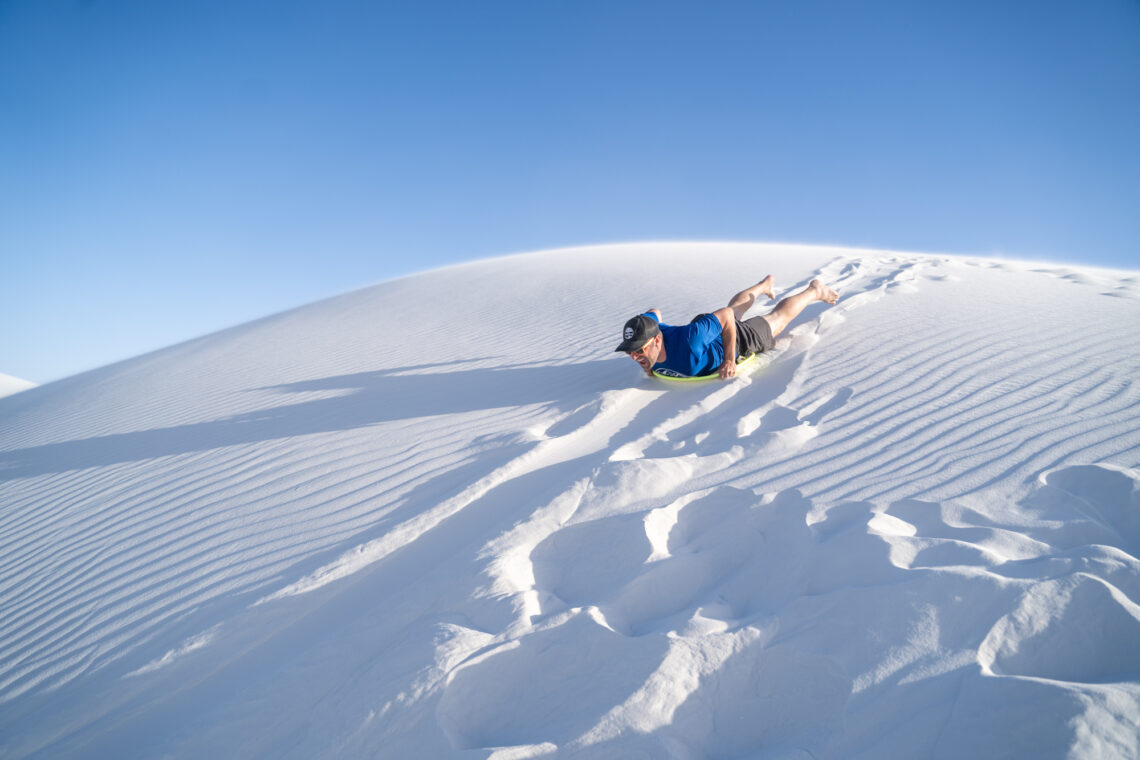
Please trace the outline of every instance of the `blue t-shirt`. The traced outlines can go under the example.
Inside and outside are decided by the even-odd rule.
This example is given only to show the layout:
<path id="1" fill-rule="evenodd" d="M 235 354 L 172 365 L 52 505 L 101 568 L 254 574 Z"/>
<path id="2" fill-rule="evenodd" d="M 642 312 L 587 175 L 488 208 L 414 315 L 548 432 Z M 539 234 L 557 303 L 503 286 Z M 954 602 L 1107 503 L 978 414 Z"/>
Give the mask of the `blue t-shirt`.
<path id="1" fill-rule="evenodd" d="M 706 314 L 685 325 L 675 326 L 658 323 L 662 334 L 666 356 L 665 361 L 654 364 L 652 369 L 667 375 L 691 377 L 715 373 L 724 361 L 724 353 L 721 322 L 712 314 Z M 649 317 L 659 322 L 654 314 L 646 313 Z"/>

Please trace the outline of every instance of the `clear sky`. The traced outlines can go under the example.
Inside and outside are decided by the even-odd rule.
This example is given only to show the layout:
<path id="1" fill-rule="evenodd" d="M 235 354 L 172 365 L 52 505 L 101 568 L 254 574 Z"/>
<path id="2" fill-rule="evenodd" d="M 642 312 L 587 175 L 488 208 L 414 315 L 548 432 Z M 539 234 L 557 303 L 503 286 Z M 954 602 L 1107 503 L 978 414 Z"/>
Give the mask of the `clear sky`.
<path id="1" fill-rule="evenodd" d="M 567 245 L 665 239 L 784 241 L 989 255 L 1140 269 L 1140 4 L 1139 0 L 660 2 L 517 0 L 306 1 L 0 0 L 0 371 L 42 383 L 384 279 L 465 260 Z"/>

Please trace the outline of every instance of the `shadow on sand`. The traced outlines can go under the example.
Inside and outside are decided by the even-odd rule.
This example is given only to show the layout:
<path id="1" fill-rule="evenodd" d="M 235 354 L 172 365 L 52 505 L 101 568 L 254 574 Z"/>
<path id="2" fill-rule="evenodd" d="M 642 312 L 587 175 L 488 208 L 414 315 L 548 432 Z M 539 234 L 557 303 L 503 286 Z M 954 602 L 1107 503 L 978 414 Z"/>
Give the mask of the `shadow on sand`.
<path id="1" fill-rule="evenodd" d="M 355 429 L 385 422 L 561 401 L 575 389 L 611 387 L 616 362 L 598 360 L 569 366 L 520 366 L 411 374 L 420 367 L 359 373 L 260 389 L 292 393 L 343 390 L 346 395 L 273 407 L 218 420 L 66 441 L 0 453 L 0 481 L 136 461 L 319 433 Z"/>

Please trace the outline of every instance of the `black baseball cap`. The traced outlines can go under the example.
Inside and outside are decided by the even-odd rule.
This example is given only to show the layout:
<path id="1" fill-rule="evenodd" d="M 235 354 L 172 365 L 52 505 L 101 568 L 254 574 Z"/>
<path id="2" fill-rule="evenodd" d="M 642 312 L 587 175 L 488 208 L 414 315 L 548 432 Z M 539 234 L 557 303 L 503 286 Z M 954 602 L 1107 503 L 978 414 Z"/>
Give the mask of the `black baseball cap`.
<path id="1" fill-rule="evenodd" d="M 623 330 L 623 340 L 614 351 L 628 353 L 642 347 L 648 341 L 660 333 L 658 323 L 650 317 L 645 315 L 639 315 L 632 318 L 625 323 Z"/>

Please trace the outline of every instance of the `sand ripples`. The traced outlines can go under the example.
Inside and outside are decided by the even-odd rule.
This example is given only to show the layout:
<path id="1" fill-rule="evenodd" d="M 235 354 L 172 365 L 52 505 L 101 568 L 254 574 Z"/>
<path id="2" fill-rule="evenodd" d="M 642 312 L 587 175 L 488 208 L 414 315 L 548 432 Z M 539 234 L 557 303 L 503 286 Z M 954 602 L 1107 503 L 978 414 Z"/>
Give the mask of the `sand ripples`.
<path id="1" fill-rule="evenodd" d="M 244 724 L 199 705 L 208 734 L 172 748 L 183 756 L 240 739 L 277 756 L 327 752 L 316 733 L 294 741 L 282 723 L 322 720 L 349 754 L 434 754 L 508 746 L 518 756 L 747 756 L 764 748 L 823 757 L 966 754 L 1019 718 L 1018 745 L 1039 756 L 1094 729 L 1125 758 L 1138 695 L 1133 641 L 1140 630 L 1140 390 L 1140 357 L 1103 325 L 1137 324 L 1135 285 L 1102 276 L 930 256 L 813 253 L 813 267 L 777 258 L 802 284 L 819 275 L 844 295 L 837 307 L 809 309 L 782 338 L 769 364 L 746 379 L 679 392 L 654 385 L 608 354 L 630 293 L 611 276 L 623 248 L 486 262 L 383 286 L 204 339 L 105 372 L 12 397 L 0 449 L 0 725 L 27 725 L 9 751 L 119 751 L 145 733 L 141 753 L 171 750 L 147 722 L 239 690 Z M 445 332 L 403 316 L 428 293 L 479 293 L 448 307 Z M 644 286 L 674 288 L 695 247 L 678 245 L 655 252 L 661 267 Z M 704 251 L 713 273 L 754 267 L 754 249 L 713 246 Z M 1039 715 L 1010 712 L 1018 699 L 1044 707 Z M 118 734 L 95 728 L 101 714 L 115 715 Z M 133 712 L 145 696 L 170 705 Z"/>

